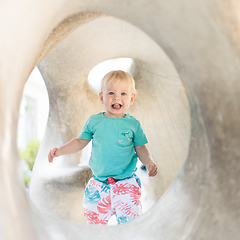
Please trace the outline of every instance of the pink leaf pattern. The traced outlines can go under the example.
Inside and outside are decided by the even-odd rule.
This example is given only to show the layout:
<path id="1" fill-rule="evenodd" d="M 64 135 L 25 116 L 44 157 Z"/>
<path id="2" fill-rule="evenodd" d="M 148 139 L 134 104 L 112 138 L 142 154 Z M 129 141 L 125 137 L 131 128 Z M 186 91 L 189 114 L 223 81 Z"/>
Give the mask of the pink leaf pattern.
<path id="1" fill-rule="evenodd" d="M 95 187 L 97 187 L 97 188 L 102 186 L 99 182 L 93 179 L 91 182 L 91 185 Z"/>
<path id="2" fill-rule="evenodd" d="M 139 215 L 131 208 L 131 206 L 126 203 L 120 202 L 122 201 L 118 201 L 118 203 L 117 201 L 118 207 L 121 211 L 123 213 L 131 217 L 135 217 Z"/>
<path id="3" fill-rule="evenodd" d="M 137 195 L 136 195 L 131 194 L 130 196 L 131 196 L 133 204 L 137 206 L 140 204 L 141 204 L 140 200 L 141 194 Z"/>
<path id="4" fill-rule="evenodd" d="M 135 186 L 135 185 L 127 183 L 123 184 L 117 185 L 113 188 L 113 192 L 118 195 L 131 194 L 131 193 L 133 194 L 140 195 L 140 191 L 139 191 L 138 187 Z"/>
<path id="5" fill-rule="evenodd" d="M 111 209 L 111 198 L 109 194 L 106 198 L 104 198 L 100 201 L 99 202 L 97 208 L 100 213 L 104 214 L 108 213 Z"/>
<path id="6" fill-rule="evenodd" d="M 99 220 L 99 214 L 96 213 L 87 209 L 83 208 L 83 211 L 84 215 L 89 223 L 92 224 L 96 224 L 103 225 L 107 224 L 108 220 L 102 219 L 104 220 Z"/>
<path id="7" fill-rule="evenodd" d="M 140 204 L 140 202 L 141 192 L 140 192 L 138 187 L 132 184 L 126 183 L 124 184 L 117 185 L 113 188 L 113 192 L 117 195 L 119 195 L 130 194 L 130 195 L 132 199 L 132 201 L 136 206 Z"/>

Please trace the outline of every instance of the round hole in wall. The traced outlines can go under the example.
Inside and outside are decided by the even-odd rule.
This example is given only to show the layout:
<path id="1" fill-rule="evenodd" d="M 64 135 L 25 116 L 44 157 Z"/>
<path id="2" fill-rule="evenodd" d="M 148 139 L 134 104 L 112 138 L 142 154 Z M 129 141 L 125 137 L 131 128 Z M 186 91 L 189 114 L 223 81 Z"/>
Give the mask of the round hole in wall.
<path id="1" fill-rule="evenodd" d="M 100 92 L 101 85 L 101 81 L 104 76 L 104 75 L 113 70 L 123 70 L 131 74 L 133 74 L 134 66 L 134 62 L 132 58 L 117 58 L 115 59 L 110 59 L 102 62 L 96 65 L 96 66 L 92 68 L 88 75 L 88 81 L 89 85 L 92 89 L 98 93 Z"/>

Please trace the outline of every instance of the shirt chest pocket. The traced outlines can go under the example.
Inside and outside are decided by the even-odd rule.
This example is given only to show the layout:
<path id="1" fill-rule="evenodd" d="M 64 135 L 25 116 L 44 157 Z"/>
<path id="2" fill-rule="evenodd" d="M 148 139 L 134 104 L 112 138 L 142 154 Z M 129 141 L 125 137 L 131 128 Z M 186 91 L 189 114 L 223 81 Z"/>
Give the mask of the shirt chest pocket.
<path id="1" fill-rule="evenodd" d="M 133 131 L 131 130 L 125 129 L 121 129 L 120 131 L 119 129 L 118 135 L 118 139 L 117 141 L 119 142 L 117 142 L 119 146 L 129 146 L 133 144 Z"/>

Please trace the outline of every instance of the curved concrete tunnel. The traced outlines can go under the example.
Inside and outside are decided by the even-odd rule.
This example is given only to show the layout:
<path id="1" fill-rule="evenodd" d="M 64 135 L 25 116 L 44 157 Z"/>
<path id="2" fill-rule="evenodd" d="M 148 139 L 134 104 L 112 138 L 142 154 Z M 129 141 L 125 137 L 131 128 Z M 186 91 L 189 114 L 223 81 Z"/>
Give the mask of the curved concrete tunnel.
<path id="1" fill-rule="evenodd" d="M 114 235 L 116 239 L 224 239 L 238 239 L 239 211 L 239 140 L 240 133 L 239 120 L 240 99 L 239 70 L 239 54 L 237 44 L 240 32 L 232 30 L 230 23 L 238 24 L 236 11 L 223 1 L 207 3 L 203 2 L 155 1 L 150 4 L 143 0 L 136 5 L 127 1 L 112 2 L 107 0 L 100 2 L 88 3 L 84 1 L 59 1 L 58 6 L 52 1 L 41 1 L 41 8 L 37 3 L 23 0 L 20 8 L 9 6 L 6 2 L 1 6 L 2 16 L 8 24 L 0 26 L 6 33 L 5 38 L 0 41 L 2 62 L 0 83 L 1 111 L 0 138 L 1 144 L 1 192 L 5 193 L 5 198 L 1 198 L 0 216 L 1 220 L 0 239 L 87 239 L 107 239 Z M 71 221 L 82 222 L 74 213 L 62 211 L 72 203 L 79 214 L 80 199 L 84 184 L 89 175 L 89 169 L 76 166 L 81 155 L 66 156 L 50 167 L 46 160 L 46 154 L 51 147 L 66 142 L 78 133 L 89 115 L 102 109 L 96 95 L 87 85 L 87 75 L 91 68 L 101 61 L 120 57 L 130 57 L 134 59 L 136 67 L 135 77 L 138 90 L 138 96 L 130 112 L 141 120 L 148 136 L 152 153 L 160 169 L 160 174 L 152 182 L 151 196 L 152 202 L 158 201 L 146 213 L 133 221 L 120 226 L 89 226 Z M 24 83 L 37 62 L 47 84 L 50 101 L 50 116 L 45 138 L 41 146 L 34 170 L 31 191 L 32 203 L 26 194 L 18 173 L 16 139 L 18 111 Z M 182 79 L 188 95 L 191 112 L 191 137 L 187 98 L 178 74 Z M 59 209 L 54 208 L 63 194 L 67 195 Z M 12 15 L 19 16 L 19 21 L 12 25 Z M 35 13 L 30 23 L 28 12 L 29 8 Z M 18 32 L 18 43 L 14 42 L 12 36 Z M 71 184 L 79 179 L 81 184 Z M 15 69 L 11 71 L 14 62 Z M 178 171 L 184 161 L 184 166 Z M 171 183 L 177 174 L 177 178 Z"/>

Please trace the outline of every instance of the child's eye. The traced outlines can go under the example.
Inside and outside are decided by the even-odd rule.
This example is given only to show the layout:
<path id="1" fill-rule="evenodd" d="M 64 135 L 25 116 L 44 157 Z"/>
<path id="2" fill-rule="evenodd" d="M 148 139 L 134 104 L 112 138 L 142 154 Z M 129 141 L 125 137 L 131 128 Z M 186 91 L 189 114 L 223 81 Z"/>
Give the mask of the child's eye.
<path id="1" fill-rule="evenodd" d="M 114 95 L 114 93 L 113 92 L 109 92 L 109 95 Z"/>
<path id="2" fill-rule="evenodd" d="M 122 92 L 121 95 L 124 96 L 127 94 L 124 92 Z"/>

